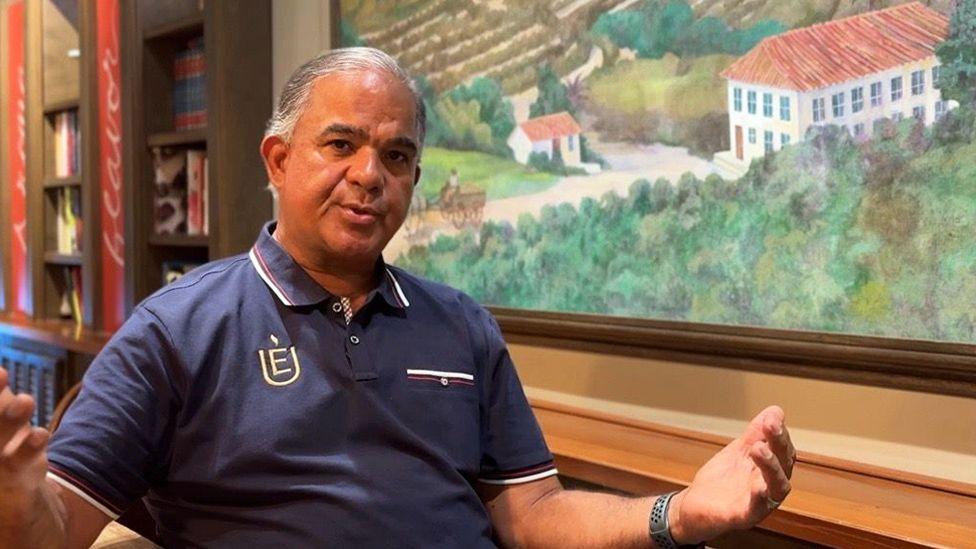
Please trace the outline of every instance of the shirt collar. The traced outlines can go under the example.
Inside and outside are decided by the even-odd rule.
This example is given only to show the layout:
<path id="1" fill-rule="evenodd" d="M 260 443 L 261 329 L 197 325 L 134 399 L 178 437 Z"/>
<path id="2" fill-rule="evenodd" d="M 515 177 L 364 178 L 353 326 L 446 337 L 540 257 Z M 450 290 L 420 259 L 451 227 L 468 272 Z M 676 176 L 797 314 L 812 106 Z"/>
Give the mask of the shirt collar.
<path id="1" fill-rule="evenodd" d="M 291 307 L 315 305 L 335 297 L 312 279 L 272 236 L 277 222 L 272 221 L 264 225 L 255 243 L 248 254 L 252 264 L 261 278 L 284 305 Z M 390 305 L 397 308 L 406 308 L 409 303 L 394 273 L 380 257 L 377 263 L 379 286 L 371 292 L 367 302 L 377 293 Z"/>

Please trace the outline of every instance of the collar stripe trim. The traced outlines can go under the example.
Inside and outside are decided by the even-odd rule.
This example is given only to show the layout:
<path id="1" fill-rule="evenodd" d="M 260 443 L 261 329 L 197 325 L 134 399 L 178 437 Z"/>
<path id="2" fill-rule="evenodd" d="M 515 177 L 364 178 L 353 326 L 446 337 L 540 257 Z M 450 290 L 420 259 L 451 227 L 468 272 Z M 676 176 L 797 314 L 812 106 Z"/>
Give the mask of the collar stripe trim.
<path id="1" fill-rule="evenodd" d="M 386 271 L 387 275 L 392 283 L 394 289 L 394 293 L 396 297 L 400 302 L 402 307 L 409 307 L 410 304 L 403 292 L 403 291 L 393 273 L 387 268 Z"/>
<path id="2" fill-rule="evenodd" d="M 553 476 L 558 474 L 558 470 L 554 468 L 537 473 L 515 478 L 501 479 L 491 479 L 479 478 L 478 481 L 485 484 L 496 485 L 507 485 L 520 484 L 537 480 Z"/>
<path id="3" fill-rule="evenodd" d="M 288 298 L 283 289 L 268 269 L 257 247 L 252 247 L 248 255 L 252 263 L 259 275 L 262 279 L 282 302 L 284 304 L 288 306 L 294 306 L 292 299 Z"/>
<path id="4" fill-rule="evenodd" d="M 439 378 L 458 379 L 474 381 L 474 377 L 472 374 L 468 374 L 461 372 L 453 372 L 419 369 L 407 369 L 406 372 L 408 376 L 434 376 Z"/>
<path id="5" fill-rule="evenodd" d="M 93 495 L 89 493 L 87 488 L 82 488 L 81 483 L 63 472 L 50 468 L 47 472 L 47 478 L 55 482 L 66 489 L 74 493 L 113 520 L 119 519 L 120 514 L 110 508 Z"/>

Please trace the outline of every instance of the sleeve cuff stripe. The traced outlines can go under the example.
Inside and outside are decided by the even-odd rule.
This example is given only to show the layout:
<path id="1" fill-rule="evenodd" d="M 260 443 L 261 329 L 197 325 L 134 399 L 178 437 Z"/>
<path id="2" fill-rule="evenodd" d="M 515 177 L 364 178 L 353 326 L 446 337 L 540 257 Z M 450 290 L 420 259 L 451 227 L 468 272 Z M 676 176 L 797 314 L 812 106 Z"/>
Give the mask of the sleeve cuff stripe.
<path id="1" fill-rule="evenodd" d="M 558 470 L 554 468 L 551 469 L 521 477 L 516 478 L 498 479 L 490 479 L 478 478 L 479 482 L 491 485 L 511 485 L 525 483 L 549 477 L 558 474 Z"/>
<path id="2" fill-rule="evenodd" d="M 555 467 L 554 462 L 551 460 L 531 466 L 505 471 L 495 471 L 490 473 L 484 474 L 482 478 L 498 480 L 502 480 L 510 478 L 517 478 L 551 469 Z"/>
<path id="3" fill-rule="evenodd" d="M 114 520 L 118 518 L 121 514 L 116 509 L 103 498 L 99 496 L 82 482 L 68 474 L 49 465 L 49 469 L 47 473 L 48 478 L 74 493 Z"/>

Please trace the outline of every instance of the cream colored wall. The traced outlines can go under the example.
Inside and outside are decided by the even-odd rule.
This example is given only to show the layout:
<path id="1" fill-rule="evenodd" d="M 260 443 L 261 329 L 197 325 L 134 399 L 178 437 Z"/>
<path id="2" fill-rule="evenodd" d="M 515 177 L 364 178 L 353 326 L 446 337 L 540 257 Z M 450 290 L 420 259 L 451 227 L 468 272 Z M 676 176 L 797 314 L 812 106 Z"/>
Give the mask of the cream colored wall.
<path id="1" fill-rule="evenodd" d="M 683 364 L 513 344 L 511 350 L 529 395 L 667 424 L 734 436 L 750 416 L 772 402 L 785 407 L 795 440 L 801 449 L 950 479 L 976 483 L 976 400 Z M 273 3 L 274 61 L 274 83 L 276 92 L 299 64 L 329 46 L 329 2 L 279 2 Z"/>
<path id="2" fill-rule="evenodd" d="M 686 364 L 512 344 L 511 353 L 529 395 L 666 424 L 734 436 L 751 416 L 773 402 L 784 407 L 797 446 L 803 450 L 976 484 L 976 400 Z"/>

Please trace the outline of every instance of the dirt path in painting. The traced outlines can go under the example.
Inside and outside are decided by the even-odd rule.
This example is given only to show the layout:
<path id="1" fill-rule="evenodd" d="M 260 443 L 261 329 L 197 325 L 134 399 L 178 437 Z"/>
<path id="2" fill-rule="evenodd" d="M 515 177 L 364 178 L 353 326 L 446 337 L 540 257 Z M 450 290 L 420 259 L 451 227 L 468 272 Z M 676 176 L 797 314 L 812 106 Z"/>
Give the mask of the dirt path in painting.
<path id="1" fill-rule="evenodd" d="M 658 144 L 640 146 L 626 143 L 602 143 L 596 134 L 588 134 L 592 145 L 611 165 L 610 169 L 597 174 L 564 177 L 547 190 L 538 193 L 488 201 L 484 210 L 484 220 L 507 221 L 514 225 L 522 214 L 538 215 L 544 206 L 568 203 L 576 207 L 585 198 L 599 199 L 604 193 L 613 192 L 625 197 L 631 184 L 637 179 L 644 178 L 652 183 L 661 176 L 675 183 L 682 174 L 690 172 L 702 179 L 715 171 L 714 166 L 708 161 L 692 155 L 686 149 Z M 441 235 L 456 235 L 459 230 L 442 219 L 438 212 L 430 212 L 424 221 L 425 231 L 410 241 L 403 229 L 388 244 L 384 254 L 388 259 L 393 260 L 411 245 L 424 244 Z"/>

